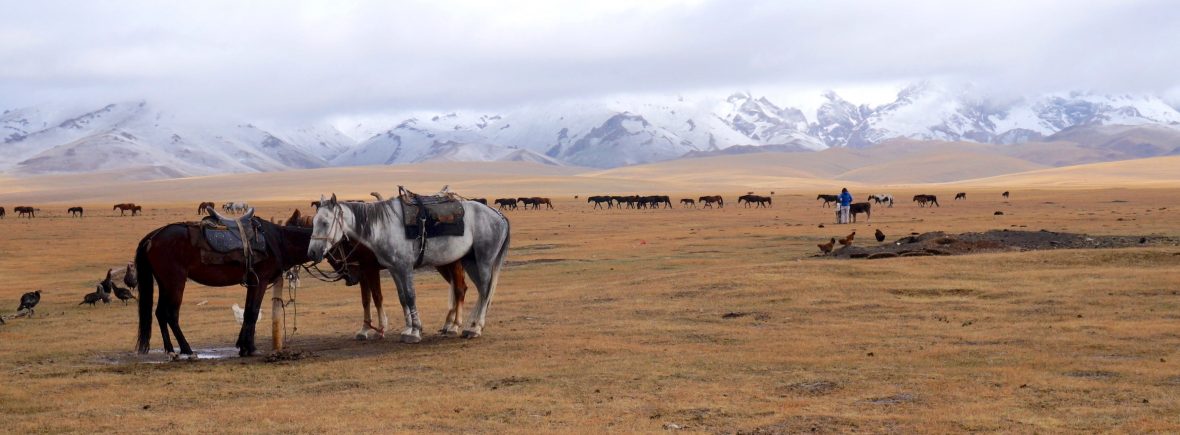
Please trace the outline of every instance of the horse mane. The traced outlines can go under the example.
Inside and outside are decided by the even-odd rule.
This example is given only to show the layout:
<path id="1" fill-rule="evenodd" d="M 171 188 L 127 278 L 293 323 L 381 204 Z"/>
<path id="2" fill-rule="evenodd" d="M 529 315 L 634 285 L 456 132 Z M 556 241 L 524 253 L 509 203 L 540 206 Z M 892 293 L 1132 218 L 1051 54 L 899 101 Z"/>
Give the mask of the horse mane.
<path id="1" fill-rule="evenodd" d="M 388 200 L 369 203 L 337 202 L 337 206 L 348 208 L 354 216 L 354 230 L 360 238 L 365 239 L 372 238 L 374 225 L 380 223 L 389 222 L 394 216 L 393 198 Z"/>

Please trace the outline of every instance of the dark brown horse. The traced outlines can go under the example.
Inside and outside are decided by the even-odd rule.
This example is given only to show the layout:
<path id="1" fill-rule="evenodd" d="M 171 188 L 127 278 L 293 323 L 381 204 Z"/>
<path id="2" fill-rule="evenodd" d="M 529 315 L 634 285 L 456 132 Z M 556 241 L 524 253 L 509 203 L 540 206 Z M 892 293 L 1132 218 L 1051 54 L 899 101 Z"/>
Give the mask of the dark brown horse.
<path id="1" fill-rule="evenodd" d="M 714 203 L 718 204 L 718 207 L 723 208 L 724 204 L 723 198 L 719 195 L 712 196 L 702 196 L 698 198 L 698 202 L 704 205 L 701 207 L 707 207 L 712 208 Z"/>
<path id="2" fill-rule="evenodd" d="M 33 207 L 29 206 L 16 206 L 13 210 L 18 213 L 18 217 L 26 216 L 31 219 L 31 218 L 35 217 L 35 211 L 36 211 Z"/>
<path id="3" fill-rule="evenodd" d="M 314 215 L 304 216 L 301 213 L 297 208 L 290 217 L 285 221 L 284 226 L 292 226 L 306 228 L 311 228 Z"/>
<path id="4" fill-rule="evenodd" d="M 213 202 L 201 202 L 197 209 L 197 215 L 203 215 L 208 213 L 207 209 L 208 210 L 215 210 L 216 204 Z"/>
<path id="5" fill-rule="evenodd" d="M 84 213 L 83 207 L 77 206 L 75 207 L 71 207 L 66 211 L 70 213 L 72 217 L 83 217 L 83 213 Z"/>
<path id="6" fill-rule="evenodd" d="M 839 200 L 839 195 L 817 194 L 817 200 L 824 200 L 823 206 L 826 207 L 830 204 L 838 204 Z"/>
<path id="7" fill-rule="evenodd" d="M 135 265 L 139 287 L 138 315 L 139 319 L 137 351 L 144 354 L 148 351 L 151 334 L 154 284 L 158 283 L 161 290 L 155 313 L 160 328 L 165 350 L 169 355 L 176 356 L 169 335 L 169 328 L 176 337 L 182 354 L 192 356 L 192 350 L 179 327 L 179 313 L 187 280 L 211 287 L 227 287 L 245 283 L 247 287 L 245 317 L 236 344 L 242 357 L 255 353 L 255 327 L 267 285 L 277 285 L 276 291 L 281 291 L 284 271 L 308 261 L 307 254 L 311 231 L 307 229 L 283 227 L 259 219 L 259 229 L 266 241 L 268 254 L 266 258 L 256 263 L 250 271 L 242 264 L 207 265 L 203 263 L 201 251 L 191 242 L 189 225 L 182 223 L 170 224 L 148 233 L 138 244 L 135 257 Z"/>
<path id="8" fill-rule="evenodd" d="M 124 216 L 126 211 L 131 211 L 133 216 L 137 215 L 139 211 L 143 208 L 133 203 L 120 203 L 113 206 L 112 210 L 120 210 L 120 216 Z"/>
<path id="9" fill-rule="evenodd" d="M 744 200 L 746 207 L 749 207 L 756 202 L 757 206 L 755 207 L 760 207 L 764 208 L 769 206 L 767 205 L 772 205 L 772 198 L 769 197 L 751 194 L 747 194 L 739 197 L 738 202 L 740 205 Z"/>
<path id="10" fill-rule="evenodd" d="M 959 200 L 961 199 L 966 200 L 966 193 L 964 192 L 960 192 L 955 195 L 954 200 Z"/>
<path id="11" fill-rule="evenodd" d="M 524 204 L 524 208 L 528 209 L 531 204 L 533 209 L 538 209 L 540 205 L 546 205 L 549 210 L 554 208 L 551 202 L 550 198 L 542 197 L 522 197 L 517 200 Z"/>
<path id="12" fill-rule="evenodd" d="M 1006 199 L 1008 199 L 1010 195 L 1010 193 L 1009 191 L 1005 191 L 1002 193 L 1002 197 Z"/>
<path id="13" fill-rule="evenodd" d="M 858 203 L 854 203 L 850 204 L 849 210 L 852 220 L 852 222 L 856 222 L 856 216 L 861 213 L 866 214 L 866 218 L 871 220 L 871 203 L 867 202 L 862 202 Z"/>
<path id="14" fill-rule="evenodd" d="M 931 205 L 940 207 L 936 195 L 923 194 L 919 194 L 914 196 L 912 202 L 918 202 L 922 207 L 926 207 L 928 204 Z"/>
<path id="15" fill-rule="evenodd" d="M 2 218 L 6 215 L 6 211 L 4 207 L 0 207 L 0 218 Z"/>

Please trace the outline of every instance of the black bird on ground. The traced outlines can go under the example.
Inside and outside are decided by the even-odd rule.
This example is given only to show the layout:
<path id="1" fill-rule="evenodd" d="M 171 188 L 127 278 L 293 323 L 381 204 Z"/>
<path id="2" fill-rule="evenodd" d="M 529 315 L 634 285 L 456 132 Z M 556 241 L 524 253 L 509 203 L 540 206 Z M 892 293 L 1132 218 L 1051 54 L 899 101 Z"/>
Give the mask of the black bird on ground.
<path id="1" fill-rule="evenodd" d="M 875 237 L 876 239 L 879 243 L 884 241 L 886 237 L 884 233 L 879 229 L 877 229 L 875 233 Z"/>
<path id="2" fill-rule="evenodd" d="M 132 291 L 126 288 L 116 286 L 114 288 L 114 292 L 115 296 L 125 304 L 126 304 L 128 300 L 137 300 Z"/>
<path id="3" fill-rule="evenodd" d="M 17 311 L 28 309 L 30 316 L 35 313 L 34 308 L 39 302 L 41 297 L 41 290 L 37 290 L 33 292 L 28 292 L 22 295 L 20 300 L 20 304 Z"/>
<path id="4" fill-rule="evenodd" d="M 78 305 L 89 304 L 93 307 L 97 302 L 102 301 L 105 303 L 109 304 L 109 296 L 106 296 L 101 285 L 98 285 L 95 292 L 84 295 L 84 300 Z"/>
<path id="5" fill-rule="evenodd" d="M 129 262 L 126 267 L 124 272 L 123 281 L 125 285 L 129 288 L 133 290 L 137 288 L 138 284 L 136 272 L 133 266 L 133 263 Z"/>

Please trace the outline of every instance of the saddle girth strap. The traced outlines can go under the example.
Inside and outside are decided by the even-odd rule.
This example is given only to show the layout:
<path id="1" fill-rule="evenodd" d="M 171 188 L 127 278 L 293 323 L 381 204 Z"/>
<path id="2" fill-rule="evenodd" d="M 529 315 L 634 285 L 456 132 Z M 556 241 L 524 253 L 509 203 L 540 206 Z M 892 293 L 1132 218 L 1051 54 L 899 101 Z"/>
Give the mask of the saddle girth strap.
<path id="1" fill-rule="evenodd" d="M 426 225 L 428 212 L 421 198 L 419 197 L 414 197 L 415 202 L 418 207 L 418 216 L 417 216 L 419 231 L 419 248 L 414 267 L 416 269 L 422 266 L 427 242 L 427 232 Z"/>

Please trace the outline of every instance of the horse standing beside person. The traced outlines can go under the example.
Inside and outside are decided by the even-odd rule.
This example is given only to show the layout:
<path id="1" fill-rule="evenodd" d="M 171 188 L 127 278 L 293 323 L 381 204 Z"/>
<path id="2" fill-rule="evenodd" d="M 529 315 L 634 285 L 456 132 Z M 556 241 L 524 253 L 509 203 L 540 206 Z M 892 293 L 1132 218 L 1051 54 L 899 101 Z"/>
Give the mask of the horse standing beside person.
<path id="1" fill-rule="evenodd" d="M 470 201 L 459 201 L 463 211 L 462 221 L 463 235 L 443 235 L 431 238 L 407 238 L 403 212 L 405 206 L 400 198 L 364 204 L 342 203 L 333 196 L 322 201 L 313 222 L 313 231 L 306 255 L 313 261 L 318 262 L 326 257 L 331 247 L 344 240 L 354 241 L 373 251 L 379 263 L 390 272 L 397 288 L 405 319 L 405 328 L 401 333 L 402 342 L 415 343 L 421 340 L 422 323 L 419 318 L 413 281 L 413 269 L 424 266 L 441 266 L 460 261 L 479 293 L 479 299 L 471 314 L 471 320 L 461 334 L 462 338 L 475 338 L 482 334 L 487 312 L 510 244 L 510 227 L 507 218 L 489 207 Z"/>

